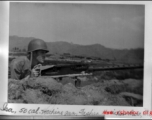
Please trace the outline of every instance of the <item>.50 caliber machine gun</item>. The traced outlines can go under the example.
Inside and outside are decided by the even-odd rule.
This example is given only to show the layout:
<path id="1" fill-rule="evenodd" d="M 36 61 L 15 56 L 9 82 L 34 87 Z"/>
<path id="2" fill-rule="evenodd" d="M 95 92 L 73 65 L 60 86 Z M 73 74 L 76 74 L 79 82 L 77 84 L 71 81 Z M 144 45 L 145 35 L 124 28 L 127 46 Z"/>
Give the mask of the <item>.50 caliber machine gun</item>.
<path id="1" fill-rule="evenodd" d="M 143 69 L 143 65 L 139 64 L 135 64 L 121 65 L 108 65 L 100 67 L 97 67 L 91 66 L 87 64 L 69 64 L 65 65 L 67 64 L 61 65 L 51 65 L 43 66 L 40 64 L 36 66 L 35 65 L 35 69 L 39 69 L 40 73 L 40 76 L 49 76 L 55 79 L 58 79 L 60 81 L 63 79 L 61 78 L 68 77 L 74 78 L 76 79 L 75 82 L 75 86 L 80 86 L 81 82 L 82 81 L 78 78 L 84 76 L 89 76 L 93 74 L 93 72 L 98 71 L 109 71 L 114 70 L 114 71 L 118 70 L 122 70 L 139 69 Z"/>

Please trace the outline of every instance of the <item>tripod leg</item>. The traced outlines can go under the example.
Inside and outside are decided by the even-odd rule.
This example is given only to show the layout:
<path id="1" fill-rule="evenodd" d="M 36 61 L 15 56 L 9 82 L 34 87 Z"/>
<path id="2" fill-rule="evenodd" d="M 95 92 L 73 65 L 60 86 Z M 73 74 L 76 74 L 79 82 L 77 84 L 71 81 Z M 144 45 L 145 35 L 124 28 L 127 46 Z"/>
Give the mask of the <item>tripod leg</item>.
<path id="1" fill-rule="evenodd" d="M 76 77 L 75 83 L 75 87 L 80 87 L 81 85 L 81 80 Z"/>

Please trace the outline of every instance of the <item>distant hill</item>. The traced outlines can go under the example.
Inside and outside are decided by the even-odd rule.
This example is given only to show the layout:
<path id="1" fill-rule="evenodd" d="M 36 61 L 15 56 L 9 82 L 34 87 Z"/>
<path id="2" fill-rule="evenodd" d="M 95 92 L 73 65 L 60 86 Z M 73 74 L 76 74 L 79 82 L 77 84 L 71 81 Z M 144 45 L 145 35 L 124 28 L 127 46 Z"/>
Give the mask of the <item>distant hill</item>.
<path id="1" fill-rule="evenodd" d="M 29 42 L 33 39 L 35 38 L 33 37 L 22 37 L 14 36 L 10 36 L 9 39 L 9 50 L 11 50 L 15 47 L 17 47 L 21 49 L 27 49 L 27 46 Z"/>
<path id="2" fill-rule="evenodd" d="M 113 59 L 118 60 L 123 62 L 136 63 L 142 63 L 144 58 L 144 49 L 140 48 L 136 49 L 121 49 L 123 50 L 107 48 L 102 45 L 98 44 L 88 45 L 81 45 L 69 43 L 67 42 L 59 41 L 57 42 L 47 42 L 47 45 L 50 52 L 49 53 L 53 54 L 57 53 L 58 54 L 69 53 L 72 55 L 77 55 L 93 57 L 99 57 L 103 59 Z M 14 47 L 18 47 L 20 49 L 27 49 L 27 46 L 29 42 L 33 39 L 35 38 L 33 37 L 26 37 L 10 36 L 9 39 L 9 50 L 11 51 Z"/>

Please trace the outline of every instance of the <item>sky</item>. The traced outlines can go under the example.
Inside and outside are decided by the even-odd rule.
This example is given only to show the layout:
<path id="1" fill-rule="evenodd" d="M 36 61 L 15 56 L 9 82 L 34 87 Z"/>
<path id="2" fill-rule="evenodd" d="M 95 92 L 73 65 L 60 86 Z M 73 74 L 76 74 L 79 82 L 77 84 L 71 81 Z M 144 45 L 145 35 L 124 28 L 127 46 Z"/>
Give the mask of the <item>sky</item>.
<path id="1" fill-rule="evenodd" d="M 12 37 L 12 35 L 16 35 L 20 37 L 34 37 L 42 39 L 47 42 L 64 41 L 76 44 L 84 45 L 99 44 L 103 45 L 109 48 L 119 49 L 144 48 L 144 22 L 145 16 L 144 9 L 144 5 L 127 5 L 105 4 L 78 4 L 70 3 L 71 4 L 64 3 L 10 3 L 10 18 L 9 33 Z"/>

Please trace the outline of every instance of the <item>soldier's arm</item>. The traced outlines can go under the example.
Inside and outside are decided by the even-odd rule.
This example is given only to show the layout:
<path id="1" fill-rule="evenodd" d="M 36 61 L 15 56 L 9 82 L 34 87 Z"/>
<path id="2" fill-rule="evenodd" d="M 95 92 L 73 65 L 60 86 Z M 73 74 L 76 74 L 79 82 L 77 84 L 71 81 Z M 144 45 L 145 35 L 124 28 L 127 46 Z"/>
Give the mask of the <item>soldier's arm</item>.
<path id="1" fill-rule="evenodd" d="M 11 62 L 10 70 L 11 74 L 11 79 L 20 80 L 20 79 L 22 72 L 20 67 L 20 63 L 18 61 L 14 60 Z"/>
<path id="2" fill-rule="evenodd" d="M 26 59 L 22 58 L 18 59 L 14 59 L 16 60 L 12 61 L 10 68 L 11 73 L 11 77 L 12 79 L 21 80 L 29 76 L 31 72 L 29 68 L 29 63 Z"/>

